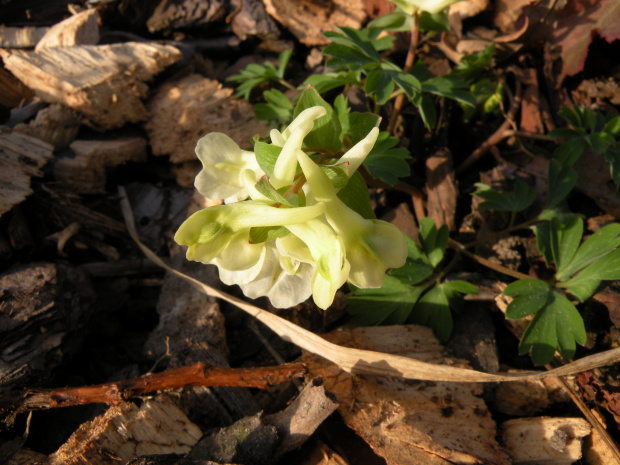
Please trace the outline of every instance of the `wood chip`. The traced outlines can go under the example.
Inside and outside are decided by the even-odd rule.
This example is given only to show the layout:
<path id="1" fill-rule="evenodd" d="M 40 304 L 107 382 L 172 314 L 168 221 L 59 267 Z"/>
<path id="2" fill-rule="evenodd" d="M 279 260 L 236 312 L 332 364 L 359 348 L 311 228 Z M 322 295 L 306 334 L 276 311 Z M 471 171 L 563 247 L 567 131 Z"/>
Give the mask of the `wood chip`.
<path id="1" fill-rule="evenodd" d="M 46 48 L 63 46 L 86 45 L 96 45 L 99 41 L 99 15 L 96 9 L 88 9 L 77 14 L 53 26 L 41 39 L 37 44 L 35 48 L 35 52 L 39 52 Z"/>
<path id="2" fill-rule="evenodd" d="M 478 397 L 482 391 L 481 385 L 405 381 L 394 378 L 352 376 L 339 370 L 336 366 L 317 357 L 307 354 L 303 358 L 312 376 L 321 376 L 325 381 L 325 388 L 335 395 L 340 404 L 339 411 L 346 423 L 372 447 L 377 454 L 385 458 L 388 465 L 410 463 L 438 464 L 455 463 L 481 463 L 506 464 L 510 463 L 507 455 L 495 440 L 496 426 L 483 401 Z M 361 349 L 377 350 L 414 358 L 433 363 L 453 363 L 445 358 L 443 350 L 429 328 L 413 326 L 395 326 L 391 327 L 360 328 L 334 332 L 325 336 L 330 342 Z"/>
<path id="3" fill-rule="evenodd" d="M 35 138 L 16 132 L 4 132 L 0 130 L 0 165 L 2 169 L 0 173 L 0 217 L 20 202 L 33 192 L 30 187 L 30 178 L 34 176 L 42 176 L 41 169 L 53 154 L 53 147 L 47 143 Z"/>
<path id="4" fill-rule="evenodd" d="M 194 150 L 198 139 L 210 132 L 223 132 L 233 139 L 240 147 L 245 148 L 251 145 L 252 138 L 257 134 L 266 135 L 269 129 L 267 122 L 255 120 L 252 106 L 244 100 L 232 98 L 233 89 L 225 88 L 217 81 L 205 78 L 199 75 L 191 75 L 179 81 L 163 85 L 148 105 L 151 117 L 145 126 L 150 138 L 153 154 L 158 155 L 170 155 L 171 162 L 178 163 L 197 160 Z"/>
<path id="5" fill-rule="evenodd" d="M 426 159 L 426 171 L 427 177 L 426 188 L 428 192 L 428 198 L 427 203 L 428 215 L 435 223 L 438 227 L 444 224 L 447 225 L 450 231 L 455 231 L 455 220 L 456 204 L 458 193 L 451 154 L 448 148 L 444 148 Z"/>
<path id="6" fill-rule="evenodd" d="M 8 27 L 0 24 L 0 47 L 7 48 L 33 48 L 49 30 L 49 27 Z"/>
<path id="7" fill-rule="evenodd" d="M 184 454 L 189 452 L 202 436 L 201 430 L 187 418 L 185 414 L 164 394 L 143 403 L 140 409 L 132 403 L 124 403 L 110 407 L 105 414 L 83 424 L 60 449 L 49 457 L 49 465 L 103 465 L 123 463 L 143 455 L 166 454 Z"/>
<path id="8" fill-rule="evenodd" d="M 522 418 L 505 421 L 502 425 L 502 439 L 515 463 L 567 465 L 575 462 L 582 457 L 582 439 L 590 434 L 591 426 L 586 420 L 579 418 L 556 418 L 539 417 L 535 418 Z"/>
<path id="9" fill-rule="evenodd" d="M 517 381 L 513 383 L 503 383 L 498 385 L 495 391 L 495 397 L 494 406 L 497 411 L 504 414 L 514 416 L 531 416 L 537 414 L 548 408 L 555 403 L 560 402 L 566 403 L 571 402 L 570 398 L 562 384 L 557 378 L 549 378 L 540 380 L 529 380 Z"/>
<path id="10" fill-rule="evenodd" d="M 75 111 L 64 105 L 57 103 L 49 106 L 38 112 L 35 118 L 28 123 L 20 123 L 13 128 L 15 131 L 38 138 L 54 146 L 56 150 L 65 149 L 75 138 L 79 130 L 82 119 Z"/>
<path id="11" fill-rule="evenodd" d="M 335 26 L 360 29 L 366 18 L 365 6 L 362 0 L 330 0 L 323 2 L 315 2 L 311 0 L 305 0 L 297 2 L 293 2 L 286 0 L 264 0 L 266 9 L 269 14 L 288 29 L 303 43 L 308 46 L 324 45 L 330 42 L 321 34 L 326 31 L 334 30 Z"/>
<path id="12" fill-rule="evenodd" d="M 54 166 L 54 178 L 76 193 L 86 194 L 106 193 L 106 168 L 118 166 L 130 162 L 147 162 L 146 140 L 139 138 L 123 138 L 109 141 L 95 140 L 82 140 L 71 142 L 70 147 L 75 154 L 74 158 L 61 158 Z"/>
<path id="13" fill-rule="evenodd" d="M 141 100 L 146 96 L 149 87 L 143 82 L 148 80 L 168 66 L 181 59 L 181 52 L 173 46 L 147 43 L 128 42 L 119 44 L 45 48 L 39 52 L 11 51 L 0 50 L 0 54 L 7 68 L 42 100 L 51 103 L 60 102 L 74 109 L 85 116 L 94 124 L 104 129 L 119 127 L 126 123 L 143 121 L 147 119 L 148 114 Z"/>

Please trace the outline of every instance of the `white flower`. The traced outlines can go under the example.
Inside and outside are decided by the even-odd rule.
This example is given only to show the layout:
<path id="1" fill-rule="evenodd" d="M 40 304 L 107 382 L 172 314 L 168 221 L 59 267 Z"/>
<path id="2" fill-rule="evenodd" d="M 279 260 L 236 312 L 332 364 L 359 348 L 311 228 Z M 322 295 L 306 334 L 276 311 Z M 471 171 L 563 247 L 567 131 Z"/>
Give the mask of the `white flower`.
<path id="1" fill-rule="evenodd" d="M 242 174 L 247 170 L 256 180 L 265 174 L 260 168 L 253 152 L 243 150 L 227 135 L 220 133 L 209 133 L 198 141 L 195 152 L 204 167 L 195 180 L 195 188 L 204 196 L 211 199 L 223 199 L 228 203 L 241 201 L 248 197 L 248 193 L 244 186 Z"/>

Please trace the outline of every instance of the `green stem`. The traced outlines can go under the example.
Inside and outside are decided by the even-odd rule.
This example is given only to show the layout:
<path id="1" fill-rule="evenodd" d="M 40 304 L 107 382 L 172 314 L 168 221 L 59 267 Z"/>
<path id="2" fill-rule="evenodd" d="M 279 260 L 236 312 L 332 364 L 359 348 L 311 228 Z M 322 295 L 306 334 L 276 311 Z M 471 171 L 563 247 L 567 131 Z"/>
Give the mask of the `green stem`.
<path id="1" fill-rule="evenodd" d="M 282 79 L 278 79 L 278 83 L 290 90 L 296 90 L 296 87 L 286 81 Z"/>

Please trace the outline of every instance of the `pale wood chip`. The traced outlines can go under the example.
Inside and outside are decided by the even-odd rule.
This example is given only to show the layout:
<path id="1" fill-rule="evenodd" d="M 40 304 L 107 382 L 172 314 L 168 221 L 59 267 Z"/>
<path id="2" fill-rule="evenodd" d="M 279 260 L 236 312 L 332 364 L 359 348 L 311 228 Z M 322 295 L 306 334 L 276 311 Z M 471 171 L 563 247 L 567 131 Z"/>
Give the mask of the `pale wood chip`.
<path id="1" fill-rule="evenodd" d="M 142 102 L 147 93 L 149 87 L 143 82 L 148 80 L 168 66 L 181 59 L 181 52 L 173 46 L 148 43 L 127 42 L 109 45 L 84 45 L 80 46 L 44 48 L 40 52 L 10 51 L 0 50 L 0 56 L 4 61 L 6 68 L 31 89 L 44 101 L 51 103 L 60 102 L 83 114 L 94 124 L 104 129 L 119 127 L 127 123 L 147 120 L 148 114 Z"/>

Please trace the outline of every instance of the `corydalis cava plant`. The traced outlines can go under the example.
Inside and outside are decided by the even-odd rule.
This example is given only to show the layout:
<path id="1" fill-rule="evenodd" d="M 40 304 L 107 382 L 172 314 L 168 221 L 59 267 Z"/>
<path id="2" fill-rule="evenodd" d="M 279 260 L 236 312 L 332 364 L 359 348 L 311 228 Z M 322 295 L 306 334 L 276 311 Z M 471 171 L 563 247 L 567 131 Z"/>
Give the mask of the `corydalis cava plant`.
<path id="1" fill-rule="evenodd" d="M 401 267 L 406 260 L 407 250 L 404 236 L 395 226 L 380 220 L 364 218 L 338 198 L 338 191 L 343 188 L 371 150 L 380 131 L 376 127 L 342 156 L 335 166 L 318 164 L 302 150 L 305 138 L 315 129 L 317 120 L 328 117 L 326 107 L 318 105 L 303 109 L 284 131 L 271 130 L 271 143 L 256 142 L 255 152 L 244 151 L 225 134 L 211 132 L 198 142 L 196 152 L 204 167 L 194 182 L 197 190 L 206 197 L 226 200 L 226 204 L 207 208 L 195 213 L 182 224 L 175 236 L 176 243 L 188 246 L 187 259 L 217 265 L 222 282 L 230 285 L 237 284 L 249 298 L 267 296 L 275 307 L 291 307 L 312 296 L 318 307 L 325 309 L 332 304 L 336 291 L 348 280 L 358 287 L 381 287 L 386 268 Z M 317 153 L 322 147 L 312 147 Z"/>

